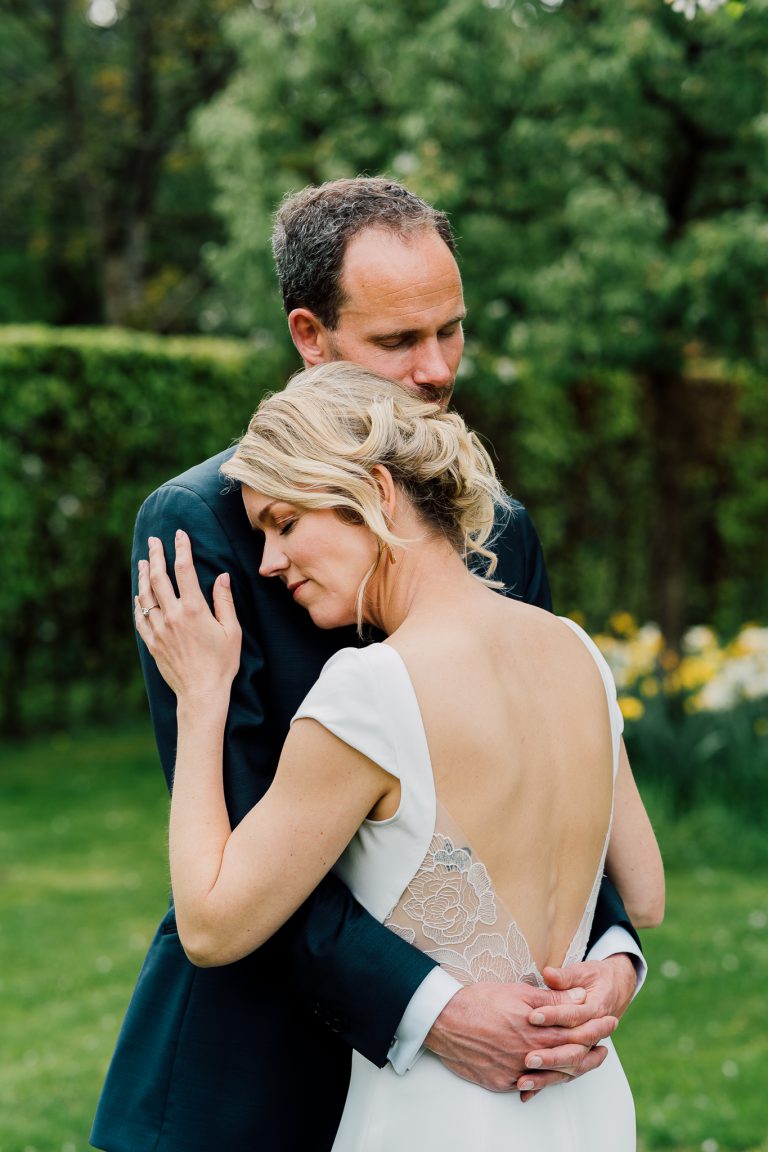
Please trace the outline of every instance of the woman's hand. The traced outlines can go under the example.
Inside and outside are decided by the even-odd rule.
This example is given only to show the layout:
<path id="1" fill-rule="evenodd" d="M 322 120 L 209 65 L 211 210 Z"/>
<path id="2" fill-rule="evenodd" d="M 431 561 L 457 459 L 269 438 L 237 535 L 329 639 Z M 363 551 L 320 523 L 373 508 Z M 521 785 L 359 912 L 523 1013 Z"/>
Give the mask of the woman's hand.
<path id="1" fill-rule="evenodd" d="M 149 540 L 149 561 L 139 561 L 138 583 L 139 595 L 135 598 L 134 613 L 137 630 L 155 660 L 162 675 L 179 700 L 228 693 L 240 663 L 241 631 L 236 615 L 227 572 L 218 576 L 213 587 L 214 614 L 212 614 L 203 596 L 193 563 L 191 544 L 187 534 L 179 529 L 175 537 L 176 555 L 174 569 L 179 592 L 177 597 L 167 572 L 162 542 L 153 536 Z"/>

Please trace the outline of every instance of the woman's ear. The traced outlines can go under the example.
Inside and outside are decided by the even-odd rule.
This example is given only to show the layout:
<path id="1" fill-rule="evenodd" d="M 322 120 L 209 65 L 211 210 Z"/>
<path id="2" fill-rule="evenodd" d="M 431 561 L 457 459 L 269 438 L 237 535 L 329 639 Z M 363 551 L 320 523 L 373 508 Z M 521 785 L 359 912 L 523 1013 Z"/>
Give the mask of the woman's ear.
<path id="1" fill-rule="evenodd" d="M 384 516 L 389 524 L 393 523 L 397 508 L 397 488 L 389 470 L 383 464 L 375 464 L 371 473 L 375 480 L 379 489 Z"/>
<path id="2" fill-rule="evenodd" d="M 289 312 L 288 323 L 292 339 L 305 365 L 311 367 L 328 361 L 334 358 L 331 354 L 329 335 L 325 326 L 311 310 L 304 308 L 298 308 Z"/>

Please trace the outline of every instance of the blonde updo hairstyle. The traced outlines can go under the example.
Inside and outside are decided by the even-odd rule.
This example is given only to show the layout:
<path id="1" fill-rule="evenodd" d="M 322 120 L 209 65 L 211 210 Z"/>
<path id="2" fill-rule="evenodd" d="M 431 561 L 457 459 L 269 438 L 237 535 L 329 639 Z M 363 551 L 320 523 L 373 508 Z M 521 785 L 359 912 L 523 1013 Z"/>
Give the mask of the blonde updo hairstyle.
<path id="1" fill-rule="evenodd" d="M 502 586 L 491 578 L 498 562 L 490 547 L 497 508 L 510 509 L 510 502 L 497 478 L 488 452 L 458 414 L 445 412 L 389 380 L 353 364 L 339 360 L 296 373 L 285 390 L 264 397 L 230 460 L 222 466 L 221 473 L 261 494 L 306 509 L 333 509 L 347 522 L 365 524 L 378 541 L 378 559 L 362 581 L 357 600 L 358 624 L 360 628 L 365 588 L 385 552 L 410 543 L 394 535 L 382 508 L 380 491 L 373 470 L 377 464 L 387 467 L 395 484 L 405 492 L 426 528 L 445 537 L 478 578 L 493 587 Z"/>

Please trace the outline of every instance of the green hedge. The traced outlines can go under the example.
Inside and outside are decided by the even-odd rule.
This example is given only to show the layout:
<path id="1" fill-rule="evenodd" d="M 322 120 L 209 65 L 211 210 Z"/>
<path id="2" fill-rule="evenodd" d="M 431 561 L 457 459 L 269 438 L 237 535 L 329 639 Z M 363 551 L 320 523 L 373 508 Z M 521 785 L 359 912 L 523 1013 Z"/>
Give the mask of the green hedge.
<path id="1" fill-rule="evenodd" d="M 164 480 L 225 447 L 243 430 L 263 391 L 280 386 L 286 374 L 278 352 L 233 341 L 159 338 L 110 330 L 70 330 L 21 327 L 0 329 L 0 399 L 3 433 L 0 442 L 0 731 L 13 736 L 40 726 L 65 728 L 76 720 L 113 717 L 137 708 L 143 697 L 132 634 L 129 561 L 134 517 L 144 497 Z"/>
<path id="2" fill-rule="evenodd" d="M 164 480 L 223 448 L 240 434 L 263 391 L 281 387 L 290 369 L 281 347 L 255 348 L 245 342 L 154 337 L 109 330 L 78 330 L 0 327 L 0 401 L 3 415 L 0 466 L 0 732 L 12 736 L 39 727 L 66 727 L 80 719 L 111 718 L 141 706 L 143 695 L 132 636 L 129 559 L 134 516 L 144 496 Z M 768 388 L 754 372 L 699 367 L 682 382 L 673 407 L 686 418 L 677 429 L 680 472 L 672 470 L 684 519 L 673 524 L 655 466 L 656 436 L 666 412 L 650 417 L 647 387 L 625 375 L 604 373 L 574 386 L 547 379 L 521 366 L 475 356 L 469 345 L 456 405 L 493 444 L 507 486 L 531 508 L 545 548 L 558 611 L 580 611 L 591 628 L 598 629 L 620 607 L 665 626 L 658 561 L 678 533 L 677 566 L 666 564 L 662 591 L 682 587 L 681 624 L 710 623 L 726 634 L 748 620 L 768 619 Z"/>

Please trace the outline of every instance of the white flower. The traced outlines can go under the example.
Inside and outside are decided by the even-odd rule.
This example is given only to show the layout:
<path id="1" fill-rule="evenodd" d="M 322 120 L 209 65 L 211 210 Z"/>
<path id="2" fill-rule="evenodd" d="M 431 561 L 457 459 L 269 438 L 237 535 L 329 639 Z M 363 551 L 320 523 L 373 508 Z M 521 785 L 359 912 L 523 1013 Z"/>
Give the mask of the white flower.
<path id="1" fill-rule="evenodd" d="M 712 629 L 704 625 L 698 625 L 687 630 L 682 639 L 682 647 L 685 652 L 690 653 L 701 653 L 713 648 L 716 648 L 718 644 L 717 637 Z"/>
<path id="2" fill-rule="evenodd" d="M 692 20 L 696 15 L 698 10 L 705 12 L 711 12 L 722 6 L 727 0 L 666 0 L 667 3 L 671 5 L 673 11 L 684 14 L 688 20 Z"/>

